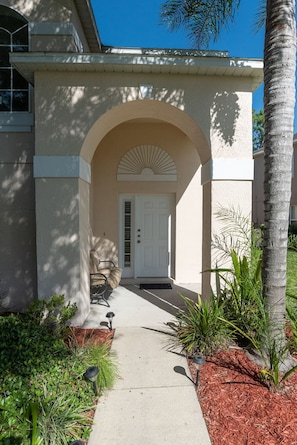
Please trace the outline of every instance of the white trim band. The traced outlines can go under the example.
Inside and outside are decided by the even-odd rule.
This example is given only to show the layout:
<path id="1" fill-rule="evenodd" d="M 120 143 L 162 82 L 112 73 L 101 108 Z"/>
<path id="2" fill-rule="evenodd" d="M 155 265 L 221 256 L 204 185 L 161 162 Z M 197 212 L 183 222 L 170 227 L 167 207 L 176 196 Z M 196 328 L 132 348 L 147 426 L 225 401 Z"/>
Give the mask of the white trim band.
<path id="1" fill-rule="evenodd" d="M 202 167 L 201 179 L 202 185 L 210 181 L 252 181 L 254 178 L 254 161 L 250 159 L 222 159 L 211 159 L 205 163 Z"/>
<path id="2" fill-rule="evenodd" d="M 34 162 L 33 166 L 34 178 L 79 178 L 91 184 L 91 166 L 83 159 L 79 156 L 34 156 Z"/>
<path id="3" fill-rule="evenodd" d="M 71 36 L 74 40 L 78 48 L 82 53 L 83 49 L 83 46 L 76 29 L 72 23 L 56 22 L 30 22 L 29 25 L 29 31 L 31 35 L 43 35 L 47 36 L 48 35 Z"/>
<path id="4" fill-rule="evenodd" d="M 32 128 L 34 124 L 34 115 L 29 112 L 0 112 L 0 132 L 31 132 Z"/>

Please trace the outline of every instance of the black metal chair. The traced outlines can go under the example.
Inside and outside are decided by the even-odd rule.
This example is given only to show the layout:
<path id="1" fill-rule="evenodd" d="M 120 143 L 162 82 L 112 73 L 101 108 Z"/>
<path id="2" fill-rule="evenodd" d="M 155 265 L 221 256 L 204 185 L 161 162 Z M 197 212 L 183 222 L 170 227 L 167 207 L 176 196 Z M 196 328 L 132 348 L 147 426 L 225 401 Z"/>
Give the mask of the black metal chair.
<path id="1" fill-rule="evenodd" d="M 103 301 L 107 307 L 110 307 L 108 300 L 113 290 L 119 283 L 121 276 L 121 269 L 117 268 L 114 263 L 110 260 L 99 260 L 97 264 L 97 268 L 98 272 L 92 273 L 90 275 L 90 297 L 91 303 L 95 303 L 100 304 L 100 301 Z M 115 277 L 112 275 L 116 275 Z"/>

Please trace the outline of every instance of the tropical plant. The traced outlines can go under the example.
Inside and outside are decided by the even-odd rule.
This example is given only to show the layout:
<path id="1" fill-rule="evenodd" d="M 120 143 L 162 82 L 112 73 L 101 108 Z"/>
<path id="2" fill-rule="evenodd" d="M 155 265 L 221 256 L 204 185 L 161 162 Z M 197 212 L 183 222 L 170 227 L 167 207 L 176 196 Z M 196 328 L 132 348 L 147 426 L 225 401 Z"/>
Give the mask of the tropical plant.
<path id="1" fill-rule="evenodd" d="M 176 335 L 174 343 L 180 345 L 187 354 L 194 355 L 197 353 L 208 355 L 212 354 L 215 350 L 225 347 L 229 344 L 232 338 L 231 328 L 220 320 L 223 314 L 222 303 L 212 295 L 209 302 L 203 301 L 199 295 L 196 301 L 181 295 L 181 297 L 185 304 L 185 309 L 177 313 L 175 322 L 168 324 Z"/>
<path id="2" fill-rule="evenodd" d="M 261 270 L 261 258 L 258 259 L 257 267 L 252 267 L 250 262 L 245 255 L 241 259 L 233 249 L 231 252 L 232 267 L 223 269 L 218 268 L 211 270 L 218 275 L 223 288 L 224 300 L 224 317 L 238 327 L 241 331 L 245 332 L 251 338 L 261 340 L 266 328 L 265 319 L 265 302 L 262 295 Z M 244 336 L 245 340 L 248 337 Z"/>
<path id="3" fill-rule="evenodd" d="M 233 207 L 228 208 L 219 205 L 214 217 L 223 224 L 219 233 L 213 235 L 212 246 L 216 254 L 216 260 L 219 267 L 227 262 L 230 262 L 232 250 L 239 257 L 246 256 L 250 263 L 251 270 L 258 269 L 259 260 L 262 256 L 262 231 L 258 229 L 254 229 L 249 215 L 244 215 L 239 208 L 237 209 Z"/>
<path id="4" fill-rule="evenodd" d="M 284 372 L 281 372 L 282 366 L 287 359 L 289 353 L 290 345 L 291 344 L 287 343 L 280 349 L 277 339 L 272 339 L 268 344 L 268 348 L 266 352 L 267 356 L 262 354 L 265 360 L 265 367 L 261 368 L 260 375 L 264 380 L 270 389 L 276 389 L 297 369 L 297 365 L 289 366 L 289 369 Z"/>
<path id="5" fill-rule="evenodd" d="M 261 370 L 259 371 L 259 375 L 271 391 L 272 390 L 278 389 L 281 384 L 294 372 L 297 370 L 296 361 L 291 358 L 289 353 L 290 347 L 290 341 L 288 341 L 281 347 L 276 339 L 270 337 L 270 332 L 273 332 L 269 325 L 270 321 L 267 312 L 263 322 L 267 324 L 262 339 L 258 339 L 250 336 L 236 325 L 230 321 L 222 318 L 221 320 L 231 327 L 243 337 L 241 338 L 246 338 L 253 349 L 252 355 L 253 360 L 258 354 L 257 361 L 261 363 Z"/>
<path id="6" fill-rule="evenodd" d="M 273 329 L 272 335 L 277 338 L 281 350 L 285 341 L 286 285 L 286 264 L 289 210 L 291 191 L 291 174 L 293 143 L 293 130 L 295 95 L 296 37 L 295 0 L 266 0 L 266 11 L 264 55 L 264 162 L 264 207 L 265 211 L 262 274 L 263 284 L 263 292 L 265 296 L 267 309 L 271 317 Z M 240 0 L 199 1 L 191 0 L 167 0 L 162 7 L 161 18 L 173 29 L 184 27 L 197 48 L 207 47 L 210 41 L 218 38 L 222 26 L 226 25 L 229 20 L 233 20 L 235 11 L 239 8 Z"/>
<path id="7" fill-rule="evenodd" d="M 243 217 L 238 213 L 225 209 L 221 209 L 217 216 L 225 223 L 220 235 L 215 238 L 215 246 L 221 254 L 224 260 L 231 258 L 231 268 L 217 268 L 211 271 L 216 273 L 216 296 L 223 301 L 223 315 L 219 319 L 233 329 L 237 340 L 252 350 L 259 356 L 263 365 L 260 375 L 271 390 L 278 387 L 296 368 L 294 361 L 290 357 L 289 351 L 291 346 L 291 341 L 286 341 L 280 346 L 271 334 L 273 330 L 271 325 L 272 321 L 269 313 L 266 309 L 266 303 L 262 291 L 261 268 L 261 233 L 253 229 L 249 220 Z M 295 312 L 288 306 L 287 312 L 290 319 L 293 333 L 297 332 Z M 248 257 L 242 254 L 248 252 Z M 233 234 L 238 235 L 233 238 Z"/>

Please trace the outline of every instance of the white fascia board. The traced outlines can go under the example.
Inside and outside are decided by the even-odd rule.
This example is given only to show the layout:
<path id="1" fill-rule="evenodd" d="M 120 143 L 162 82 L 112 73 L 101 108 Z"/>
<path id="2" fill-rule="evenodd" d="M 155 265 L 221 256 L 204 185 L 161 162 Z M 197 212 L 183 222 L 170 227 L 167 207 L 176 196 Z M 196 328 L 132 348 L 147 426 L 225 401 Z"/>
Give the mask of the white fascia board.
<path id="1" fill-rule="evenodd" d="M 116 64 L 120 65 L 124 64 L 133 65 L 137 64 L 162 65 L 186 65 L 190 67 L 207 67 L 230 68 L 241 70 L 245 68 L 254 69 L 263 69 L 263 63 L 262 59 L 244 59 L 221 57 L 204 57 L 166 55 L 152 55 L 127 53 L 119 54 L 108 54 L 100 53 L 96 54 L 84 53 L 33 53 L 11 53 L 10 58 L 12 63 L 16 62 L 58 64 L 107 64 Z"/>
<path id="2" fill-rule="evenodd" d="M 79 156 L 34 156 L 33 170 L 35 178 L 79 178 L 91 184 L 91 168 L 89 164 L 83 159 Z"/>
<path id="3" fill-rule="evenodd" d="M 94 54 L 78 53 L 10 53 L 10 61 L 26 79 L 33 83 L 34 75 L 35 71 L 100 72 L 136 72 L 152 73 L 150 72 L 181 74 L 229 76 L 236 77 L 248 77 L 254 79 L 253 89 L 255 89 L 263 82 L 263 61 L 260 59 L 232 59 L 225 57 L 186 56 L 162 55 L 132 54 L 108 54 L 100 53 Z"/>
<path id="4" fill-rule="evenodd" d="M 254 178 L 254 161 L 251 159 L 223 159 L 220 158 L 216 159 L 211 159 L 205 163 L 202 167 L 201 178 L 202 185 L 210 181 L 252 181 Z"/>

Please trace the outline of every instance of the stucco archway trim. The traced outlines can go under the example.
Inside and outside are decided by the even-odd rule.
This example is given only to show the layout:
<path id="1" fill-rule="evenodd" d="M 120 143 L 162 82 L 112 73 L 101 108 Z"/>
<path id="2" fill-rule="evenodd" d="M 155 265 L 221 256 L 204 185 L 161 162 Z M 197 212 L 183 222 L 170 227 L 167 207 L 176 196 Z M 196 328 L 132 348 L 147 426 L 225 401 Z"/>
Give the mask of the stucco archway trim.
<path id="1" fill-rule="evenodd" d="M 168 123 L 181 130 L 191 141 L 196 147 L 202 164 L 209 160 L 211 156 L 209 145 L 202 131 L 197 122 L 185 112 L 169 104 L 163 102 L 151 100 L 137 100 L 135 101 L 126 103 L 117 106 L 108 111 L 103 115 L 94 123 L 86 137 L 81 150 L 81 156 L 86 162 L 90 163 L 97 148 L 103 138 L 115 127 L 125 122 L 136 119 L 153 119 Z"/>

